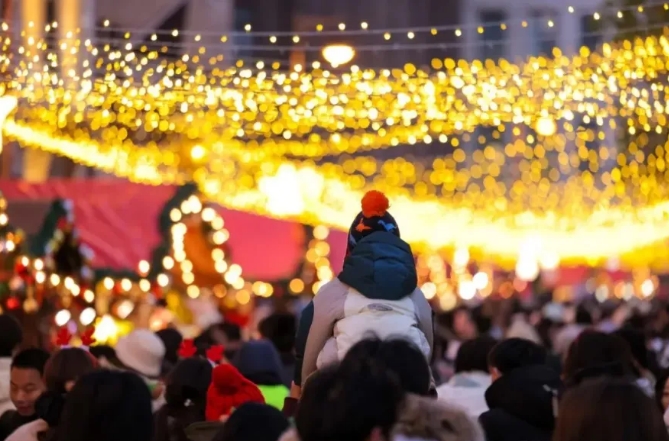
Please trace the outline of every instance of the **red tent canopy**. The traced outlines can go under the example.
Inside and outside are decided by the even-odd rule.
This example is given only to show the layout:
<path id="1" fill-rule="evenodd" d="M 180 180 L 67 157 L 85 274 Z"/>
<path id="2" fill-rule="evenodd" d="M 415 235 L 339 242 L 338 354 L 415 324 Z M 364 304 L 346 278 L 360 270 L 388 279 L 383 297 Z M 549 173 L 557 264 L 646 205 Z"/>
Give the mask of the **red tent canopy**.
<path id="1" fill-rule="evenodd" d="M 68 180 L 52 180 L 38 184 L 5 180 L 0 181 L 0 188 L 10 205 L 13 201 L 67 199 L 73 201 L 76 224 L 83 242 L 95 252 L 93 267 L 109 267 L 115 269 L 136 268 L 140 260 L 149 260 L 153 249 L 160 241 L 158 227 L 159 215 L 165 203 L 172 197 L 176 186 L 147 186 L 114 179 Z M 219 207 L 220 212 L 230 233 L 229 243 L 232 259 L 243 268 L 245 277 L 250 280 L 272 281 L 292 276 L 304 257 L 304 245 L 295 233 L 296 223 L 273 219 Z M 346 245 L 345 233 L 333 231 L 329 239 L 333 269 L 338 272 L 341 268 Z M 21 219 L 10 219 L 10 223 L 21 228 Z"/>

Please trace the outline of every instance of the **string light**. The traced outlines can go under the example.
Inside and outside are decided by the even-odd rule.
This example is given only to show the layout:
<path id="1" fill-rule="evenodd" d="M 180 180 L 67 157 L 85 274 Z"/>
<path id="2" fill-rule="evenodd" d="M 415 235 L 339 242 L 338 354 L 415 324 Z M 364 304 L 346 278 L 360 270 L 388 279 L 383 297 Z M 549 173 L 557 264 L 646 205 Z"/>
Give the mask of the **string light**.
<path id="1" fill-rule="evenodd" d="M 66 88 L 58 75 L 35 72 L 24 62 L 5 89 L 33 106 L 23 106 L 4 125 L 5 134 L 32 145 L 140 182 L 178 184 L 194 178 L 206 197 L 236 208 L 346 228 L 351 216 L 343 210 L 371 183 L 387 192 L 398 210 L 421 215 L 408 218 L 402 234 L 419 247 L 454 248 L 459 239 L 474 253 L 482 252 L 502 262 L 515 261 L 518 247 L 531 231 L 544 237 L 561 261 L 597 262 L 615 255 L 627 263 L 664 264 L 669 256 L 654 244 L 666 237 L 667 190 L 659 176 L 666 172 L 667 148 L 651 138 L 666 126 L 666 111 L 655 103 L 666 101 L 665 90 L 655 79 L 666 73 L 664 61 L 669 51 L 665 37 L 604 45 L 600 53 L 581 52 L 574 56 L 533 57 L 520 66 L 506 62 L 442 60 L 437 71 L 426 71 L 409 64 L 402 70 L 368 71 L 352 66 L 350 73 L 254 71 L 246 68 L 200 71 L 194 53 L 188 62 L 162 60 L 158 52 L 138 52 L 89 47 L 105 75 L 95 82 L 91 71 L 76 92 Z M 434 143 L 449 143 L 446 153 L 421 164 L 399 157 L 382 160 L 360 154 L 366 151 Z M 258 185 L 264 179 L 278 179 L 290 186 L 296 176 L 309 184 L 291 194 L 280 195 Z M 538 128 L 543 120 L 555 122 L 554 134 Z M 619 152 L 621 135 L 628 139 L 627 150 Z M 291 206 L 290 213 L 277 213 L 276 206 Z M 640 247 L 650 247 L 651 253 L 631 253 Z M 622 238 L 613 242 L 604 239 L 611 235 Z"/>
<path id="2" fill-rule="evenodd" d="M 185 237 L 188 230 L 187 221 L 195 217 L 210 230 L 211 241 L 214 247 L 211 251 L 211 256 L 215 269 L 221 276 L 221 282 L 225 282 L 237 289 L 245 287 L 245 282 L 241 275 L 241 268 L 237 265 L 227 265 L 225 252 L 221 247 L 226 243 L 229 237 L 229 233 L 224 227 L 224 221 L 214 209 L 204 205 L 199 196 L 193 195 L 183 202 L 179 208 L 173 208 L 170 214 L 170 219 L 174 222 L 170 228 L 171 236 L 171 256 L 166 256 L 162 262 L 164 271 L 168 272 L 174 268 L 175 264 L 179 266 L 182 281 L 186 289 L 187 294 L 192 298 L 198 298 L 203 288 L 196 284 L 193 264 L 186 254 L 185 245 Z"/>

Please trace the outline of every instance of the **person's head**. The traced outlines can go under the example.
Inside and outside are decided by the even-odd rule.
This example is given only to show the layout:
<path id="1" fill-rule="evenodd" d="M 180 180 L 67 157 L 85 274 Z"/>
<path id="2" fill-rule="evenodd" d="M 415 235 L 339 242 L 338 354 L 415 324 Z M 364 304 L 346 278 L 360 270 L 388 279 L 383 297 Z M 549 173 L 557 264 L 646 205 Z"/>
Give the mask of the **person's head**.
<path id="1" fill-rule="evenodd" d="M 197 358 L 187 358 L 178 362 L 165 379 L 165 400 L 167 405 L 174 408 L 180 408 L 192 405 L 201 408 L 204 417 L 204 408 L 206 404 L 206 396 L 208 388 L 211 382 L 213 368 L 211 364 L 208 360 Z"/>
<path id="2" fill-rule="evenodd" d="M 47 391 L 62 394 L 69 392 L 79 378 L 86 374 L 95 370 L 98 366 L 97 360 L 88 352 L 79 348 L 65 348 L 57 351 L 49 358 L 44 369 L 44 379 Z"/>
<path id="3" fill-rule="evenodd" d="M 32 348 L 24 350 L 16 354 L 12 361 L 10 375 L 10 398 L 18 413 L 23 416 L 30 416 L 35 414 L 35 403 L 39 397 L 46 389 L 43 379 L 45 365 L 50 355 L 44 350 Z"/>
<path id="4" fill-rule="evenodd" d="M 632 328 L 627 327 L 617 330 L 614 334 L 627 342 L 636 365 L 640 369 L 649 370 L 650 366 L 650 361 L 649 352 L 646 343 L 646 339 L 643 332 Z"/>
<path id="5" fill-rule="evenodd" d="M 669 407 L 669 369 L 663 371 L 658 375 L 657 380 L 655 384 L 655 395 L 656 401 L 663 414 Z"/>
<path id="6" fill-rule="evenodd" d="M 213 441 L 277 441 L 283 433 L 287 431 L 290 426 L 288 419 L 278 410 L 265 404 L 253 403 L 245 403 L 233 412 L 220 431 L 214 436 Z"/>
<path id="7" fill-rule="evenodd" d="M 488 355 L 497 342 L 494 338 L 488 336 L 484 336 L 475 339 L 466 341 L 459 347 L 455 360 L 455 373 L 478 371 L 483 372 L 488 372 Z"/>
<path id="8" fill-rule="evenodd" d="M 349 230 L 346 257 L 350 254 L 360 241 L 374 232 L 385 232 L 393 234 L 399 237 L 400 233 L 398 225 L 394 218 L 387 211 L 390 205 L 386 196 L 382 193 L 375 190 L 367 192 L 363 197 L 361 203 L 361 211 L 354 219 Z"/>
<path id="9" fill-rule="evenodd" d="M 476 324 L 473 319 L 471 311 L 467 308 L 463 306 L 455 309 L 452 316 L 453 324 L 453 330 L 457 337 L 463 340 L 470 340 L 476 338 L 478 334 Z"/>
<path id="10" fill-rule="evenodd" d="M 250 341 L 242 345 L 235 355 L 232 362 L 242 375 L 257 385 L 273 386 L 278 385 L 283 383 L 281 375 L 281 364 L 280 357 L 276 348 L 270 341 L 262 339 Z"/>
<path id="11" fill-rule="evenodd" d="M 213 345 L 222 345 L 225 349 L 225 357 L 228 359 L 232 359 L 242 343 L 241 328 L 233 323 L 225 322 L 213 325 L 200 334 L 194 341 L 195 345 L 199 348 L 202 348 L 202 353 L 208 348 Z"/>
<path id="12" fill-rule="evenodd" d="M 348 366 L 330 367 L 322 370 L 311 376 L 306 382 L 295 418 L 295 425 L 301 441 L 365 441 L 379 439 L 389 439 L 389 434 L 396 420 L 398 410 L 404 401 L 404 393 L 395 375 L 370 358 L 357 358 L 355 363 L 349 363 Z"/>
<path id="13" fill-rule="evenodd" d="M 196 357 L 184 359 L 178 362 L 165 379 L 165 392 L 164 397 L 166 404 L 155 415 L 155 432 L 154 441 L 181 440 L 187 440 L 185 430 L 191 424 L 204 421 L 208 387 L 211 381 L 213 369 L 209 361 Z"/>
<path id="14" fill-rule="evenodd" d="M 112 362 L 116 358 L 116 354 L 114 348 L 110 346 L 106 345 L 96 345 L 90 347 L 89 350 L 90 354 L 94 356 L 101 364 Z"/>
<path id="15" fill-rule="evenodd" d="M 23 338 L 23 332 L 19 322 L 13 316 L 5 314 L 0 314 L 0 358 L 10 358 L 15 354 L 22 342 Z"/>
<path id="16" fill-rule="evenodd" d="M 543 346 L 549 350 L 553 350 L 553 341 L 559 329 L 559 325 L 550 318 L 545 317 L 540 319 L 540 320 L 536 327 L 537 332 L 539 335 L 542 342 Z"/>
<path id="17" fill-rule="evenodd" d="M 515 369 L 528 366 L 541 365 L 546 363 L 547 354 L 545 349 L 537 344 L 528 340 L 517 338 L 511 338 L 500 342 L 495 345 L 488 354 L 487 363 L 491 374 L 494 380 L 507 373 Z"/>
<path id="18" fill-rule="evenodd" d="M 174 366 L 179 360 L 178 351 L 183 339 L 181 333 L 175 329 L 171 328 L 166 328 L 155 333 L 162 342 L 165 348 L 165 353 L 164 360 Z"/>
<path id="19" fill-rule="evenodd" d="M 224 363 L 215 367 L 212 371 L 211 383 L 207 391 L 207 398 L 206 403 L 205 416 L 208 421 L 223 421 L 227 419 L 235 409 L 248 402 L 264 403 L 265 401 L 261 391 L 257 386 L 246 378 L 232 365 L 228 363 Z"/>
<path id="20" fill-rule="evenodd" d="M 589 326 L 593 324 L 593 320 L 592 315 L 584 306 L 580 306 L 576 308 L 575 317 L 575 323 L 581 325 L 585 326 Z"/>
<path id="21" fill-rule="evenodd" d="M 59 424 L 54 437 L 54 441 L 144 441 L 151 440 L 153 433 L 152 400 L 149 390 L 138 376 L 129 372 L 100 370 L 85 375 L 79 379 L 67 397 Z"/>
<path id="22" fill-rule="evenodd" d="M 263 338 L 267 339 L 272 342 L 281 354 L 285 354 L 289 353 L 294 349 L 295 343 L 295 338 L 297 327 L 296 317 L 292 314 L 288 313 L 275 313 L 262 320 L 259 325 L 259 331 Z"/>
<path id="23" fill-rule="evenodd" d="M 557 424 L 552 441 L 665 441 L 669 439 L 661 414 L 651 399 L 641 389 L 631 382 L 609 378 L 587 381 L 567 392 L 560 403 Z"/>
<path id="24" fill-rule="evenodd" d="M 563 377 L 566 383 L 573 385 L 577 384 L 586 379 L 603 376 L 623 377 L 636 375 L 633 358 L 628 344 L 621 338 L 615 335 L 594 331 L 584 331 L 579 336 L 569 347 L 563 368 Z"/>
<path id="25" fill-rule="evenodd" d="M 357 343 L 348 351 L 341 363 L 344 369 L 350 364 L 358 364 L 363 359 L 371 359 L 384 368 L 395 374 L 401 386 L 405 392 L 424 396 L 428 396 L 431 382 L 431 375 L 429 366 L 425 357 L 417 347 L 405 339 L 395 339 L 383 340 L 376 338 L 368 338 Z"/>
<path id="26" fill-rule="evenodd" d="M 145 329 L 138 329 L 133 331 L 129 334 L 119 339 L 115 347 L 117 367 L 134 372 L 150 379 L 156 379 L 161 375 L 166 348 L 162 341 L 157 335 L 150 331 Z"/>

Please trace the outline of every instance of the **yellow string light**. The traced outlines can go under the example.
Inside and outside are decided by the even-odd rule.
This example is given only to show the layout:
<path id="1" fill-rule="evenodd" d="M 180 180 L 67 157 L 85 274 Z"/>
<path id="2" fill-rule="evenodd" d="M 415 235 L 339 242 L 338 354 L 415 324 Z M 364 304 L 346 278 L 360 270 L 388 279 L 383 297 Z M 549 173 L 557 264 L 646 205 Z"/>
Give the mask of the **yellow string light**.
<path id="1" fill-rule="evenodd" d="M 372 71 L 352 67 L 349 73 L 337 74 L 325 70 L 282 72 L 237 68 L 204 70 L 194 54 L 176 63 L 162 59 L 159 51 L 83 46 L 96 58 L 94 69 L 83 72 L 79 90 L 68 89 L 62 76 L 35 70 L 34 56 L 58 65 L 58 59 L 41 45 L 23 49 L 24 55 L 4 91 L 20 98 L 20 111 L 5 123 L 4 133 L 26 143 L 139 182 L 170 184 L 196 180 L 204 195 L 229 207 L 347 228 L 355 202 L 369 185 L 386 191 L 393 201 L 393 213 L 401 222 L 403 235 L 418 247 L 444 249 L 465 246 L 475 255 L 504 263 L 513 262 L 527 241 L 540 243 L 543 252 L 567 262 L 601 263 L 613 255 L 630 265 L 642 264 L 667 265 L 669 255 L 659 243 L 669 237 L 667 170 L 665 87 L 658 79 L 667 74 L 668 43 L 665 37 L 604 45 L 600 54 L 583 49 L 575 56 L 533 57 L 520 66 L 508 62 L 443 60 L 433 72 L 408 65 L 402 70 Z M 398 156 L 387 160 L 360 154 L 373 149 L 400 149 Z M 431 149 L 414 161 L 404 153 L 427 144 Z M 94 72 L 106 74 L 93 82 Z M 642 247 L 649 252 L 632 253 Z"/>

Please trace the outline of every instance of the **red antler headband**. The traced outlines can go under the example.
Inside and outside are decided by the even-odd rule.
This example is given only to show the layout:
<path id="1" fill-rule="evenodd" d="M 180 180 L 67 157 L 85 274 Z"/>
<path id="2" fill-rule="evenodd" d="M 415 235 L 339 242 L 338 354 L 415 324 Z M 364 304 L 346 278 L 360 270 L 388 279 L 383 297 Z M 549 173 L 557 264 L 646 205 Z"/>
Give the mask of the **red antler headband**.
<path id="1" fill-rule="evenodd" d="M 206 352 L 206 356 L 210 363 L 215 366 L 219 364 L 223 357 L 224 350 L 224 346 L 220 345 L 212 345 Z"/>
<path id="2" fill-rule="evenodd" d="M 56 344 L 61 348 L 69 348 L 70 346 L 70 342 L 72 338 L 72 335 L 66 327 L 63 327 L 59 329 L 56 340 Z"/>
<path id="3" fill-rule="evenodd" d="M 197 352 L 197 348 L 194 343 L 193 339 L 187 339 L 182 341 L 178 353 L 179 357 L 184 358 L 189 358 L 194 356 Z"/>
<path id="4" fill-rule="evenodd" d="M 94 338 L 95 328 L 96 327 L 91 326 L 81 335 L 82 349 L 88 350 L 92 345 L 96 343 L 96 339 Z"/>

